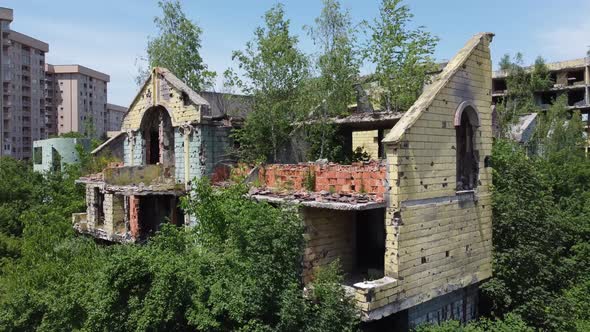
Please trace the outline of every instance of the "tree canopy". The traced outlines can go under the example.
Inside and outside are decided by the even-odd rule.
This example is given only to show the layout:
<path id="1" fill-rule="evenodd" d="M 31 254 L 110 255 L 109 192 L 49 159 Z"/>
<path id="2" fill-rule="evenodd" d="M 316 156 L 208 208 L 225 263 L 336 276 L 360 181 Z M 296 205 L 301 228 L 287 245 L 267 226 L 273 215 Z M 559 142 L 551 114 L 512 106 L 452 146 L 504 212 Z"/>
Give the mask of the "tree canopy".
<path id="1" fill-rule="evenodd" d="M 165 0 L 157 2 L 162 11 L 162 16 L 153 18 L 158 32 L 157 36 L 149 38 L 146 50 L 148 70 L 141 70 L 137 79 L 139 85 L 149 76 L 150 69 L 154 67 L 162 67 L 166 68 L 195 91 L 201 91 L 212 86 L 216 73 L 209 71 L 200 54 L 202 29 L 194 22 L 187 18 L 178 0 Z"/>

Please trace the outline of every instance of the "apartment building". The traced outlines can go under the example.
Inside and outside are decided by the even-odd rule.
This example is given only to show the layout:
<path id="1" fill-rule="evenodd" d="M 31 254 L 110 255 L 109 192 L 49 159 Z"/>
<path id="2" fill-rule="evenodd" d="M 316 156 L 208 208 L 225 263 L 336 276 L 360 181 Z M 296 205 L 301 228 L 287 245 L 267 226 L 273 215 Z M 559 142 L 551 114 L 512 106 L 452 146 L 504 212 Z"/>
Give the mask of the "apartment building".
<path id="1" fill-rule="evenodd" d="M 588 115 L 590 112 L 590 57 L 582 58 L 551 63 L 547 63 L 547 66 L 553 86 L 547 90 L 543 91 L 539 91 L 535 94 L 535 98 L 538 105 L 545 109 L 560 95 L 567 95 L 568 106 L 572 110 L 579 110 L 583 117 L 584 121 L 588 121 Z M 507 92 L 507 71 L 494 71 L 492 81 L 492 95 L 494 104 L 500 102 Z"/>
<path id="2" fill-rule="evenodd" d="M 45 138 L 47 134 L 45 128 L 44 68 L 45 64 L 45 54 L 49 49 L 46 43 L 10 29 L 10 25 L 13 20 L 13 13 L 12 9 L 0 7 L 0 43 L 2 47 L 0 54 L 0 80 L 2 84 L 2 97 L 0 103 L 0 156 L 10 156 L 20 159 L 31 159 L 33 141 Z"/>
<path id="3" fill-rule="evenodd" d="M 107 111 L 107 85 L 110 80 L 109 75 L 97 71 L 80 65 L 57 65 L 45 64 L 45 97 L 47 102 L 48 118 L 48 125 L 52 125 L 50 133 L 56 135 L 72 132 L 77 132 L 89 134 L 95 137 L 104 137 L 109 126 Z"/>
<path id="4" fill-rule="evenodd" d="M 121 125 L 124 117 L 128 109 L 125 107 L 113 104 L 107 103 L 107 126 L 106 131 L 118 131 L 121 129 Z"/>

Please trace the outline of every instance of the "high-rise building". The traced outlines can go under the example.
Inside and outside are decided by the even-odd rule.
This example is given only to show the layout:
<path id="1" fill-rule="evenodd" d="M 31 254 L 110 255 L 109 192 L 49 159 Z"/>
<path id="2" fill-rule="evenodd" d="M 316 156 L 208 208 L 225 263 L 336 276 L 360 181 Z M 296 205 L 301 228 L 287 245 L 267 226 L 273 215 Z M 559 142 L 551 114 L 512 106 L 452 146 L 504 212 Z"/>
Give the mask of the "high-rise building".
<path id="1" fill-rule="evenodd" d="M 108 129 L 107 102 L 107 84 L 110 80 L 109 75 L 91 69 L 80 65 L 56 65 L 46 64 L 45 69 L 46 78 L 45 85 L 45 96 L 47 101 L 48 115 L 48 125 L 56 124 L 56 128 L 48 128 L 51 134 L 62 134 L 72 132 L 86 133 L 96 137 L 102 137 Z"/>
<path id="2" fill-rule="evenodd" d="M 0 7 L 0 42 L 2 49 L 0 53 L 0 79 L 2 87 L 2 96 L 0 103 L 0 155 L 5 155 L 20 159 L 29 159 L 32 154 L 32 145 L 34 140 L 46 138 L 45 121 L 44 79 L 45 54 L 48 50 L 48 44 L 39 40 L 10 29 L 10 24 L 13 20 L 13 10 Z"/>
<path id="3" fill-rule="evenodd" d="M 121 129 L 122 121 L 124 117 L 128 110 L 126 107 L 121 106 L 107 103 L 107 131 L 118 131 Z"/>

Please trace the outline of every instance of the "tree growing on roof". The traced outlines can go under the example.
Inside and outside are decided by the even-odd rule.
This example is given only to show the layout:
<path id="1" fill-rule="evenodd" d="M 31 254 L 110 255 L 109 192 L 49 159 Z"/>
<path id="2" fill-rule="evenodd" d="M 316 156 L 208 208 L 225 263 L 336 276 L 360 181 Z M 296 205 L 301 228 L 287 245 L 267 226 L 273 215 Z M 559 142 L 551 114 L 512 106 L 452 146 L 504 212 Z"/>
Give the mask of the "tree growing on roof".
<path id="1" fill-rule="evenodd" d="M 433 60 L 433 55 L 439 38 L 432 35 L 421 26 L 414 29 L 410 28 L 413 15 L 407 5 L 402 5 L 402 0 L 382 0 L 378 16 L 372 24 L 368 24 L 369 39 L 364 49 L 364 54 L 368 60 L 376 65 L 375 76 L 383 91 L 379 101 L 383 109 L 390 111 L 400 111 L 408 109 L 419 96 L 425 84 L 429 83 L 429 77 L 436 69 L 436 65 Z"/>
<path id="2" fill-rule="evenodd" d="M 148 69 L 139 68 L 139 74 L 136 80 L 138 84 L 142 84 L 149 75 L 151 67 L 165 67 L 195 91 L 200 91 L 212 86 L 216 73 L 208 70 L 200 54 L 202 29 L 197 24 L 186 17 L 178 0 L 157 1 L 162 11 L 162 16 L 153 18 L 158 32 L 157 36 L 148 39 L 147 56 Z"/>
<path id="3" fill-rule="evenodd" d="M 507 134 L 511 124 L 518 120 L 519 115 L 541 111 L 540 107 L 536 103 L 534 97 L 534 92 L 548 89 L 552 84 L 548 69 L 543 58 L 539 56 L 535 61 L 534 65 L 531 69 L 523 67 L 523 55 L 519 52 L 511 59 L 509 54 L 505 54 L 499 62 L 500 69 L 506 72 L 507 76 L 506 78 L 507 92 L 502 102 L 497 106 L 496 110 L 498 115 L 500 134 L 504 136 Z"/>
<path id="4" fill-rule="evenodd" d="M 334 126 L 328 123 L 328 119 L 347 113 L 348 105 L 354 102 L 355 91 L 354 86 L 359 74 L 360 60 L 355 52 L 356 36 L 357 31 L 354 26 L 349 12 L 342 9 L 338 0 L 324 0 L 320 16 L 316 18 L 314 26 L 306 26 L 305 28 L 319 51 L 314 60 L 314 67 L 318 78 L 307 81 L 307 93 L 303 94 L 308 97 L 311 111 L 309 116 L 314 122 L 306 128 L 307 139 L 310 146 L 309 157 L 313 159 L 324 158 L 331 160 L 338 160 L 341 142 L 338 142 Z"/>
<path id="5" fill-rule="evenodd" d="M 303 83 L 309 76 L 309 63 L 307 57 L 297 48 L 298 38 L 290 33 L 290 21 L 285 18 L 284 7 L 278 3 L 264 14 L 264 25 L 257 28 L 254 33 L 254 39 L 246 44 L 245 50 L 233 52 L 232 59 L 237 62 L 237 66 L 242 78 L 239 78 L 237 70 L 231 69 L 226 70 L 225 75 L 228 85 L 237 87 L 245 93 L 253 96 L 253 112 L 247 117 L 243 127 L 235 132 L 234 136 L 240 144 L 239 153 L 244 160 L 261 160 L 277 161 L 284 150 L 291 128 L 291 124 L 299 118 L 298 114 L 300 98 Z"/>

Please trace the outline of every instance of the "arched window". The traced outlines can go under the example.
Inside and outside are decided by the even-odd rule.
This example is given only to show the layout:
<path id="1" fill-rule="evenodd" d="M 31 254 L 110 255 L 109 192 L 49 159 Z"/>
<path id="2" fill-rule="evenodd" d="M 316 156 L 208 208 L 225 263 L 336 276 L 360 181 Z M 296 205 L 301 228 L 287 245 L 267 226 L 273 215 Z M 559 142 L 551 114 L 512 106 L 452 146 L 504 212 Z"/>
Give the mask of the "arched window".
<path id="1" fill-rule="evenodd" d="M 145 142 L 145 160 L 147 164 L 155 164 L 159 163 L 166 166 L 170 165 L 174 165 L 174 131 L 170 117 L 167 110 L 160 106 L 156 106 L 147 110 L 142 119 L 141 126 L 142 135 Z"/>
<path id="2" fill-rule="evenodd" d="M 473 104 L 469 102 L 462 102 L 456 112 L 454 122 L 456 130 L 456 156 L 457 178 L 457 191 L 468 190 L 472 190 L 476 188 L 478 183 L 479 165 L 479 152 L 476 148 L 476 137 L 477 129 L 480 124 L 478 112 Z"/>

